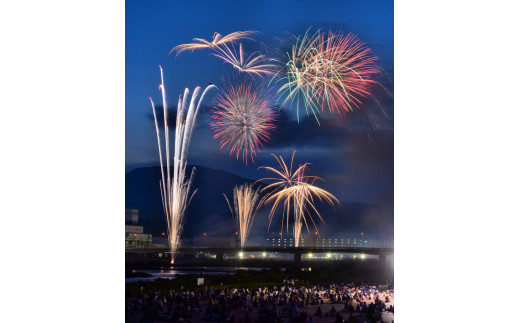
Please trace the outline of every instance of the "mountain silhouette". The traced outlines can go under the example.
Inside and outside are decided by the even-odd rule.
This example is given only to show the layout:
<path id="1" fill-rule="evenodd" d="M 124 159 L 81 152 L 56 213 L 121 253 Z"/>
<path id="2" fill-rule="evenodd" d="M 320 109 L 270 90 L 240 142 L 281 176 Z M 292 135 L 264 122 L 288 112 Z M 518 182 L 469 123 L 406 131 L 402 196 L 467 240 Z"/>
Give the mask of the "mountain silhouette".
<path id="1" fill-rule="evenodd" d="M 187 209 L 183 237 L 187 238 L 195 236 L 201 236 L 204 232 L 209 236 L 223 237 L 232 235 L 236 231 L 231 214 L 223 193 L 232 201 L 234 187 L 247 182 L 251 183 L 255 181 L 227 172 L 202 166 L 188 166 L 185 174 L 190 175 L 193 167 L 196 169 L 191 191 L 197 189 Z M 166 223 L 162 206 L 159 184 L 161 173 L 159 166 L 138 168 L 126 173 L 125 191 L 125 208 L 139 209 L 139 225 L 143 225 L 145 232 L 150 232 L 156 236 L 166 232 Z M 372 205 L 358 202 L 350 203 L 342 202 L 340 206 L 331 207 L 327 204 L 323 205 L 318 202 L 316 206 L 327 224 L 317 223 L 320 234 L 329 237 L 358 237 L 361 231 L 368 237 L 379 238 L 379 234 L 374 230 L 377 226 L 371 216 Z M 269 206 L 263 206 L 256 216 L 250 236 L 252 240 L 262 241 L 267 233 Z M 279 232 L 281 223 L 281 207 L 271 225 L 270 232 Z M 264 186 L 263 182 L 255 185 Z"/>

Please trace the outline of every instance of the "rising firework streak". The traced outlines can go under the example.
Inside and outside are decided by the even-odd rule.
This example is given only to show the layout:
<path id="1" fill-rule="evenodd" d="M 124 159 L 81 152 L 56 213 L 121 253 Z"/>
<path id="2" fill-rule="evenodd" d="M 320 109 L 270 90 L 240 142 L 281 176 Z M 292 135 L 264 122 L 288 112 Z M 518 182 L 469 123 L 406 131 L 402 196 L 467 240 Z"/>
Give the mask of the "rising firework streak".
<path id="1" fill-rule="evenodd" d="M 241 247 L 244 248 L 247 237 L 251 229 L 254 217 L 260 206 L 260 188 L 254 189 L 252 184 L 246 184 L 234 187 L 234 209 L 231 205 L 226 195 L 223 194 L 227 202 L 236 224 L 240 237 Z"/>
<path id="2" fill-rule="evenodd" d="M 168 229 L 169 243 L 171 251 L 171 262 L 173 265 L 174 259 L 174 255 L 179 244 L 179 240 L 184 222 L 184 218 L 187 206 L 196 191 L 190 195 L 190 191 L 195 169 L 194 167 L 189 178 L 186 177 L 186 160 L 189 144 L 199 108 L 208 90 L 216 86 L 208 85 L 200 97 L 201 87 L 196 87 L 188 107 L 189 91 L 186 87 L 183 97 L 178 99 L 174 145 L 173 160 L 173 174 L 171 174 L 170 161 L 170 146 L 168 122 L 168 111 L 164 83 L 163 70 L 160 65 L 161 81 L 160 88 L 162 96 L 164 117 L 164 128 L 166 171 L 165 175 L 161 139 L 154 103 L 150 97 L 153 112 L 157 137 L 159 152 L 159 156 L 161 167 L 161 175 L 160 188 L 163 207 L 167 221 Z"/>

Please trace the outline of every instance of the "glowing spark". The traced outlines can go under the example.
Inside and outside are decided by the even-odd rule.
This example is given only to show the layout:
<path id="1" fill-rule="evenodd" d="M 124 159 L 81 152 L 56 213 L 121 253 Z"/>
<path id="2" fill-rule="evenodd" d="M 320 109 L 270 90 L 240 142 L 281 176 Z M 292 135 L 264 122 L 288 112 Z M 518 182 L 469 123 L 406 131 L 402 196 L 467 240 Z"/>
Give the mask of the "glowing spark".
<path id="1" fill-rule="evenodd" d="M 301 231 L 303 224 L 309 231 L 308 221 L 312 222 L 317 233 L 318 232 L 316 224 L 311 213 L 315 213 L 321 222 L 325 223 L 324 219 L 314 206 L 315 198 L 322 202 L 324 201 L 333 206 L 336 201 L 339 205 L 339 201 L 330 193 L 313 185 L 315 180 L 322 180 L 318 177 L 304 175 L 305 168 L 311 164 L 307 163 L 300 165 L 293 173 L 294 150 L 289 168 L 282 157 L 278 157 L 272 154 L 280 165 L 281 170 L 265 166 L 260 167 L 272 172 L 279 176 L 274 178 L 266 178 L 259 180 L 274 180 L 275 182 L 268 185 L 262 189 L 262 192 L 267 191 L 271 191 L 262 199 L 262 204 L 268 202 L 273 202 L 269 217 L 269 229 L 276 210 L 281 202 L 283 202 L 282 222 L 281 235 L 283 231 L 284 221 L 288 230 L 291 211 L 291 207 L 293 207 L 294 221 L 293 231 L 295 240 L 295 247 L 298 247 L 301 236 Z M 308 220 L 305 215 L 308 214 Z"/>
<path id="2" fill-rule="evenodd" d="M 327 107 L 329 111 L 339 113 L 351 111 L 355 108 L 359 108 L 363 97 L 371 95 L 371 85 L 377 84 L 373 76 L 379 72 L 374 63 L 376 59 L 368 47 L 351 34 L 345 34 L 330 32 L 326 34 L 318 31 L 312 35 L 305 34 L 302 38 L 298 37 L 292 48 L 291 53 L 287 53 L 287 62 L 281 62 L 285 67 L 276 74 L 280 76 L 278 82 L 283 82 L 278 91 L 280 98 L 285 97 L 282 106 L 292 103 L 296 100 L 297 117 L 301 99 L 308 115 L 310 110 L 318 122 L 317 114 Z"/>
<path id="3" fill-rule="evenodd" d="M 254 52 L 246 58 L 245 57 L 242 46 L 242 42 L 239 45 L 239 53 L 237 53 L 233 45 L 233 51 L 228 45 L 223 45 L 221 49 L 220 47 L 215 48 L 218 53 L 212 55 L 222 59 L 225 62 L 231 64 L 235 68 L 241 72 L 261 76 L 262 74 L 271 75 L 275 74 L 273 69 L 277 66 L 273 64 L 263 64 L 267 61 L 270 60 L 264 56 L 259 54 L 258 52 Z"/>
<path id="4" fill-rule="evenodd" d="M 160 188 L 163 207 L 167 221 L 171 253 L 171 262 L 173 265 L 175 252 L 178 246 L 186 209 L 196 190 L 190 195 L 190 191 L 195 169 L 194 167 L 189 178 L 186 177 L 186 160 L 188 148 L 198 111 L 207 91 L 214 87 L 214 85 L 207 86 L 200 97 L 201 88 L 197 87 L 193 94 L 188 107 L 189 91 L 186 87 L 183 98 L 179 97 L 177 108 L 173 162 L 173 175 L 170 174 L 170 147 L 168 121 L 168 111 L 164 84 L 163 69 L 159 66 L 161 74 L 161 83 L 160 88 L 163 102 L 164 120 L 165 155 L 166 163 L 166 178 L 165 176 L 161 140 L 154 102 L 150 97 L 154 117 L 159 151 L 159 156 L 161 167 L 161 175 Z"/>
<path id="5" fill-rule="evenodd" d="M 263 142 L 267 142 L 270 137 L 270 133 L 274 128 L 275 112 L 270 103 L 270 98 L 268 93 L 259 87 L 255 88 L 250 84 L 239 83 L 238 85 L 232 84 L 218 94 L 215 100 L 215 106 L 212 110 L 211 118 L 215 121 L 209 123 L 214 132 L 215 139 L 220 139 L 220 147 L 230 146 L 230 154 L 236 153 L 237 160 L 241 152 L 242 154 L 242 159 L 247 164 L 249 155 L 254 163 L 254 156 L 261 146 Z"/>
<path id="6" fill-rule="evenodd" d="M 238 31 L 229 34 L 223 37 L 222 35 L 216 32 L 213 35 L 213 39 L 211 42 L 207 40 L 200 38 L 196 38 L 192 39 L 197 43 L 191 43 L 178 45 L 173 48 L 170 52 L 170 54 L 175 51 L 177 52 L 176 56 L 182 52 L 186 50 L 192 50 L 206 48 L 210 48 L 214 49 L 222 45 L 229 43 L 233 43 L 241 39 L 252 39 L 246 36 L 257 33 L 259 32 L 255 31 Z"/>
<path id="7" fill-rule="evenodd" d="M 252 184 L 245 184 L 234 187 L 234 210 L 226 195 L 223 194 L 227 202 L 236 224 L 240 237 L 241 247 L 243 248 L 252 226 L 253 219 L 260 205 L 260 193 L 259 195 L 260 187 L 254 190 Z"/>

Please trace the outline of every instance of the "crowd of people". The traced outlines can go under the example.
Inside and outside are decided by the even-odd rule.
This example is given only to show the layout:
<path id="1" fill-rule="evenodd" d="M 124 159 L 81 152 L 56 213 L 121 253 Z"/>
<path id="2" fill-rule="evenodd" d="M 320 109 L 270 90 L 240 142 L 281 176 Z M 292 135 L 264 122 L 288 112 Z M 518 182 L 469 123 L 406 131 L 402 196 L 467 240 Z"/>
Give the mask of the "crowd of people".
<path id="1" fill-rule="evenodd" d="M 241 323 L 272 322 L 278 323 L 287 322 L 309 322 L 314 323 L 328 317 L 328 322 L 382 322 L 382 313 L 385 311 L 393 313 L 393 305 L 386 305 L 393 300 L 393 285 L 376 286 L 371 284 L 344 284 L 325 286 L 302 287 L 296 288 L 293 281 L 286 281 L 280 286 L 265 287 L 251 290 L 247 289 L 229 288 L 214 289 L 210 287 L 205 289 L 180 291 L 173 290 L 140 292 L 136 295 L 126 295 L 126 317 L 136 322 L 176 322 L 181 321 L 188 322 L 197 321 Z M 333 304 L 328 311 L 323 311 L 324 304 Z"/>

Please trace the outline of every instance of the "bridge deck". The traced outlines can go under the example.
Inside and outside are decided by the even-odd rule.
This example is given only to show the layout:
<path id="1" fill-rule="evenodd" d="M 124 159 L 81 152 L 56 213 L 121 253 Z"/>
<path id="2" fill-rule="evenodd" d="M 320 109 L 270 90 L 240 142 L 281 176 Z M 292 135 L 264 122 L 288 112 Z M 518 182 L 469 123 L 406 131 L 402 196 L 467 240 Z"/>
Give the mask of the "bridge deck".
<path id="1" fill-rule="evenodd" d="M 197 246 L 183 246 L 178 249 L 178 252 L 202 252 L 225 253 L 237 253 L 241 251 L 246 252 L 272 252 L 298 254 L 311 253 L 361 253 L 373 255 L 393 255 L 394 248 L 357 247 L 289 247 L 255 246 L 245 246 L 244 248 L 227 246 L 228 247 L 221 247 L 215 246 L 211 247 Z M 162 253 L 169 252 L 169 248 L 147 248 L 145 249 L 127 249 L 126 252 L 147 253 Z"/>

